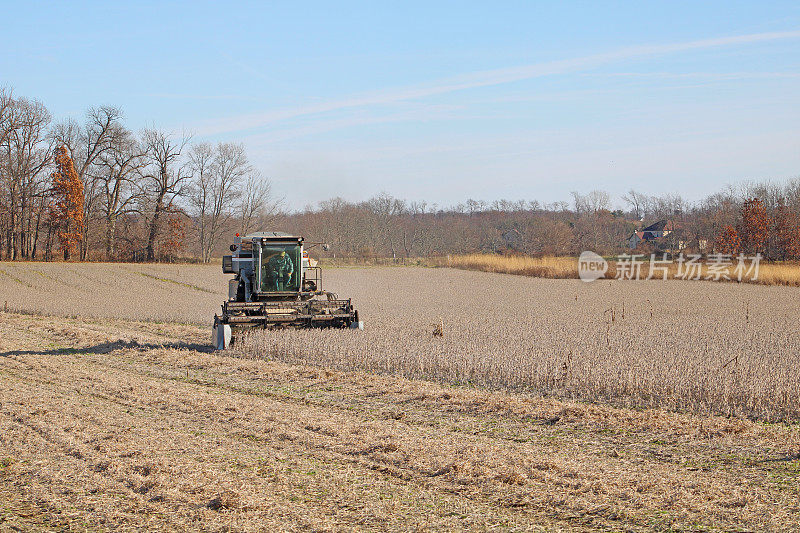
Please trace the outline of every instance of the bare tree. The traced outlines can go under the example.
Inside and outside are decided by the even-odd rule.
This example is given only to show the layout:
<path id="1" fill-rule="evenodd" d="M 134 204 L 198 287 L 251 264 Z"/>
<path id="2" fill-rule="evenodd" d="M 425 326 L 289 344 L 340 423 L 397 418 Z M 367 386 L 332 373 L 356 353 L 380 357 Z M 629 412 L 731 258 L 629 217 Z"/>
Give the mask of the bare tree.
<path id="1" fill-rule="evenodd" d="M 66 147 L 72 159 L 79 177 L 83 180 L 88 170 L 105 151 L 111 149 L 113 145 L 111 141 L 115 135 L 119 135 L 123 131 L 119 127 L 123 114 L 119 108 L 110 106 L 103 106 L 99 108 L 89 108 L 86 112 L 86 121 L 83 127 L 71 120 L 57 124 L 53 130 L 54 139 L 60 144 Z"/>
<path id="2" fill-rule="evenodd" d="M 242 192 L 239 209 L 241 218 L 240 231 L 243 236 L 257 227 L 262 229 L 272 225 L 283 201 L 282 199 L 273 197 L 271 180 L 263 177 L 258 171 L 252 171 L 248 173 Z"/>
<path id="3" fill-rule="evenodd" d="M 373 238 L 373 248 L 376 249 L 380 243 L 388 245 L 392 258 L 396 258 L 396 247 L 399 240 L 396 234 L 398 229 L 394 223 L 394 219 L 399 215 L 405 211 L 405 202 L 397 199 L 385 193 L 381 194 L 368 200 L 365 204 L 368 210 L 376 218 L 377 239 Z"/>
<path id="4" fill-rule="evenodd" d="M 399 221 L 402 229 L 402 243 L 404 254 L 406 259 L 410 258 L 415 251 L 417 246 L 422 244 L 427 229 L 424 224 L 424 217 L 427 207 L 426 202 L 418 202 L 412 201 L 408 206 L 406 219 Z"/>
<path id="5" fill-rule="evenodd" d="M 586 196 L 590 208 L 593 213 L 597 214 L 601 211 L 607 211 L 610 207 L 610 196 L 608 192 L 600 190 L 591 190 Z"/>
<path id="6" fill-rule="evenodd" d="M 234 210 L 241 195 L 240 185 L 253 170 L 247 159 L 243 144 L 220 143 L 213 151 L 213 159 L 211 147 L 206 144 L 197 145 L 192 151 L 190 164 L 194 174 L 191 200 L 194 205 L 199 229 L 201 256 L 203 262 L 209 262 L 214 246 L 218 240 L 223 229 L 234 214 Z"/>
<path id="7" fill-rule="evenodd" d="M 645 209 L 648 200 L 646 195 L 639 193 L 632 189 L 630 189 L 627 194 L 622 197 L 622 198 L 629 206 L 633 215 L 637 220 L 641 220 L 645 215 Z"/>
<path id="8" fill-rule="evenodd" d="M 11 108 L 13 101 L 13 94 L 10 89 L 0 88 L 0 143 L 2 143 L 6 140 L 11 128 Z"/>
<path id="9" fill-rule="evenodd" d="M 10 89 L 0 88 L 0 259 L 3 259 L 3 248 L 2 241 L 8 230 L 9 224 L 9 209 L 10 195 L 8 189 L 9 180 L 6 174 L 8 166 L 6 145 L 9 133 L 12 128 L 11 112 L 11 108 L 13 101 L 13 94 Z"/>
<path id="10" fill-rule="evenodd" d="M 585 195 L 583 195 L 575 191 L 571 193 L 573 197 L 575 213 L 579 215 L 586 215 L 584 214 L 596 215 L 601 211 L 608 210 L 610 203 L 610 196 L 606 191 L 598 190 L 593 190 Z"/>
<path id="11" fill-rule="evenodd" d="M 315 235 L 315 239 L 331 244 L 336 253 L 352 253 L 359 247 L 354 238 L 355 234 L 352 218 L 349 214 L 355 207 L 340 197 L 336 197 L 319 203 L 317 209 L 312 212 L 315 220 L 321 223 L 318 231 Z"/>
<path id="12" fill-rule="evenodd" d="M 2 167 L 1 173 L 6 200 L 4 208 L 6 213 L 5 228 L 6 251 L 7 257 L 13 260 L 21 257 L 28 257 L 32 251 L 36 237 L 31 235 L 38 226 L 34 221 L 41 219 L 35 215 L 37 204 L 41 208 L 41 202 L 35 202 L 36 198 L 44 193 L 47 177 L 45 171 L 49 163 L 52 150 L 47 140 L 47 128 L 50 122 L 50 114 L 41 102 L 21 98 L 9 98 L 4 105 L 4 118 L 3 137 L 0 141 L 0 160 Z"/>
<path id="13" fill-rule="evenodd" d="M 175 140 L 172 134 L 153 129 L 146 129 L 142 134 L 142 139 L 145 149 L 149 167 L 144 175 L 145 182 L 146 200 L 150 217 L 146 249 L 146 258 L 150 261 L 155 260 L 155 244 L 162 229 L 162 216 L 174 208 L 175 200 L 185 194 L 188 181 L 191 177 L 184 168 L 180 166 L 180 156 L 190 139 L 184 136 Z"/>
<path id="14" fill-rule="evenodd" d="M 145 150 L 128 129 L 118 125 L 117 130 L 109 137 L 110 147 L 99 156 L 92 175 L 99 192 L 98 208 L 105 223 L 105 251 L 107 260 L 112 260 L 116 253 L 116 232 L 118 219 L 124 215 L 137 212 L 136 204 L 141 198 L 142 192 L 138 182 L 143 168 L 147 163 Z"/>
<path id="15" fill-rule="evenodd" d="M 584 195 L 574 191 L 571 193 L 573 197 L 576 217 L 574 224 L 574 228 L 577 242 L 581 248 L 586 249 L 598 250 L 600 246 L 601 226 L 601 219 L 605 215 L 609 213 L 608 209 L 610 204 L 610 196 L 607 192 L 599 190 L 594 190 Z"/>
<path id="16" fill-rule="evenodd" d="M 213 185 L 213 174 L 214 148 L 209 143 L 201 143 L 192 147 L 189 157 L 189 162 L 192 178 L 189 188 L 189 201 L 192 206 L 193 215 L 197 218 L 199 249 L 202 258 L 206 241 L 207 215 L 210 208 Z"/>

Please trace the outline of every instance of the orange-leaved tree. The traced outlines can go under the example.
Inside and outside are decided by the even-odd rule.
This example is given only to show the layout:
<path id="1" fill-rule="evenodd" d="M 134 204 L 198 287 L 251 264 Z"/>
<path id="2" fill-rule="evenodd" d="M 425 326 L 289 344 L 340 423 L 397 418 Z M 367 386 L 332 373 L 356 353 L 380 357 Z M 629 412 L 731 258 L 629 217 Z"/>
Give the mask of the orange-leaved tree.
<path id="1" fill-rule="evenodd" d="M 757 198 L 750 198 L 745 201 L 741 210 L 741 219 L 737 227 L 737 232 L 741 242 L 741 248 L 744 253 L 765 253 L 770 233 L 771 220 L 762 201 Z"/>
<path id="2" fill-rule="evenodd" d="M 69 156 L 66 147 L 62 146 L 55 150 L 55 162 L 56 170 L 52 173 L 53 186 L 52 190 L 53 202 L 50 208 L 50 218 L 55 228 L 65 260 L 69 260 L 70 256 L 76 249 L 82 239 L 84 195 L 83 185 L 76 171 L 72 160 Z"/>
<path id="3" fill-rule="evenodd" d="M 715 249 L 720 253 L 733 255 L 738 254 L 741 248 L 741 241 L 735 228 L 728 224 L 717 237 L 715 244 Z"/>

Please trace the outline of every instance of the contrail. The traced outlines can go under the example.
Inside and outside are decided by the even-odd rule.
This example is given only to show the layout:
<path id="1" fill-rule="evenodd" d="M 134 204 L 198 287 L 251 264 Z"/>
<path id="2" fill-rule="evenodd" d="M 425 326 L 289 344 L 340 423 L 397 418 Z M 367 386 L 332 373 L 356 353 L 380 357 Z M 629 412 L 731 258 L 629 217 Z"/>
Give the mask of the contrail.
<path id="1" fill-rule="evenodd" d="M 381 91 L 310 105 L 239 116 L 205 123 L 196 129 L 199 135 L 212 135 L 255 128 L 274 122 L 291 118 L 351 108 L 371 106 L 415 99 L 469 89 L 498 85 L 548 76 L 581 71 L 624 60 L 721 47 L 800 38 L 800 31 L 784 31 L 697 40 L 680 43 L 656 45 L 640 45 L 622 48 L 611 52 L 508 68 L 487 70 L 434 81 L 426 85 L 404 87 Z"/>

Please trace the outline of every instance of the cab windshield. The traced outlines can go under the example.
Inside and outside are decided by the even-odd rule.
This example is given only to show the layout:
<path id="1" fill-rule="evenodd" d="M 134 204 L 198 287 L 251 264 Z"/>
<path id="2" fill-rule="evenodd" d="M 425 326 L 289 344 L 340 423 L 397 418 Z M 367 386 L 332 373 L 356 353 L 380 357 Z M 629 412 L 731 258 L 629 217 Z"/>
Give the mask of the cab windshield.
<path id="1" fill-rule="evenodd" d="M 299 245 L 261 244 L 261 292 L 294 291 L 300 291 L 300 259 L 301 249 Z"/>

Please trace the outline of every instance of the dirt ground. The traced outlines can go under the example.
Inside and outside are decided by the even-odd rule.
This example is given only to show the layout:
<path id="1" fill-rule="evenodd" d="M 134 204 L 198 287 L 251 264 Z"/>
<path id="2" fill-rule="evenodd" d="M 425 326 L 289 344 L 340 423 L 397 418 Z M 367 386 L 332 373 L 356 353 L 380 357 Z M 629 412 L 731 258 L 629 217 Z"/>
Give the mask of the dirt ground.
<path id="1" fill-rule="evenodd" d="M 101 319 L 56 318 L 0 312 L 0 530 L 307 530 L 575 530 L 646 531 L 650 530 L 793 531 L 800 529 L 798 434 L 796 427 L 681 415 L 649 410 L 637 411 L 449 387 L 392 377 L 330 370 L 210 353 L 207 327 Z"/>

